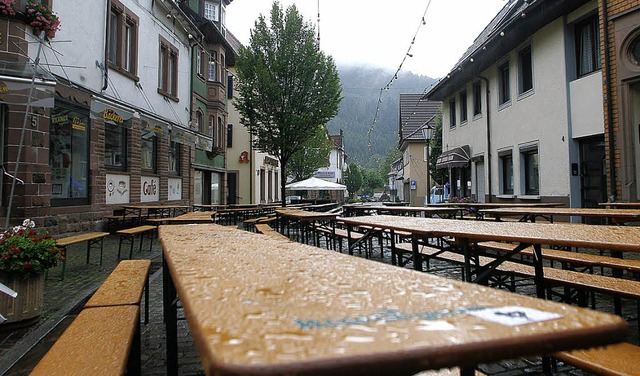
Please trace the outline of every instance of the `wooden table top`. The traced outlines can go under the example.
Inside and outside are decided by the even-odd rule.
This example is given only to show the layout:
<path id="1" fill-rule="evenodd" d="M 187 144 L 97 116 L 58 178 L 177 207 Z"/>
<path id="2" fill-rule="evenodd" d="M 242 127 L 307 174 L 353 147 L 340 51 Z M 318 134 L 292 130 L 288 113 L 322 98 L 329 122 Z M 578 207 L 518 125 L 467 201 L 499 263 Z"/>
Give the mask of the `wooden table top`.
<path id="1" fill-rule="evenodd" d="M 148 219 L 147 222 L 162 223 L 166 224 L 173 223 L 181 223 L 185 224 L 190 223 L 204 223 L 213 222 L 213 216 L 218 212 L 214 211 L 198 211 L 194 212 L 190 212 L 177 216 L 173 217 L 157 218 Z"/>
<path id="2" fill-rule="evenodd" d="M 497 208 L 518 207 L 525 207 L 529 208 L 538 207 L 559 207 L 565 205 L 562 203 L 538 202 L 540 203 L 489 203 L 485 202 L 481 203 L 459 203 L 448 202 L 444 203 L 431 204 L 427 207 L 461 207 L 481 209 Z"/>
<path id="3" fill-rule="evenodd" d="M 297 243 L 216 225 L 160 226 L 159 235 L 168 269 L 179 296 L 206 374 L 271 374 L 322 373 L 411 374 L 423 369 L 473 365 L 479 363 L 605 344 L 623 340 L 628 329 L 626 322 L 617 316 L 435 276 Z M 547 317 L 543 320 L 534 319 L 538 314 Z"/>
<path id="4" fill-rule="evenodd" d="M 119 205 L 123 208 L 128 209 L 142 210 L 140 209 L 152 209 L 156 210 L 169 209 L 187 209 L 190 207 L 186 205 L 156 205 L 134 204 L 127 204 L 125 205 Z"/>
<path id="5" fill-rule="evenodd" d="M 344 223 L 356 225 L 363 225 L 404 231 L 434 237 L 449 236 L 467 239 L 474 241 L 499 241 L 566 246 L 583 247 L 619 251 L 640 252 L 640 231 L 634 226 L 590 225 L 563 223 L 498 222 L 492 221 L 456 220 L 379 215 L 375 216 L 345 217 L 341 219 Z"/>
<path id="6" fill-rule="evenodd" d="M 600 203 L 597 205 L 604 206 L 605 206 L 613 208 L 626 208 L 633 209 L 631 208 L 640 209 L 640 202 L 635 201 L 637 202 L 612 202 Z"/>
<path id="7" fill-rule="evenodd" d="M 640 219 L 640 210 L 636 209 L 621 209 L 599 208 L 590 208 L 542 207 L 512 207 L 508 208 L 480 209 L 481 213 L 496 215 L 525 215 L 529 214 L 534 215 L 547 215 L 570 216 L 595 217 L 629 219 Z"/>
<path id="8" fill-rule="evenodd" d="M 421 213 L 444 214 L 456 214 L 461 208 L 457 208 L 448 206 L 443 206 L 439 207 L 435 206 L 422 207 L 404 206 L 386 206 L 382 205 L 368 206 L 350 206 L 348 210 L 361 211 L 367 211 L 390 212 L 414 212 Z"/>
<path id="9" fill-rule="evenodd" d="M 331 219 L 335 219 L 341 214 L 337 213 L 321 212 L 309 211 L 298 209 L 275 209 L 276 213 L 284 217 L 289 217 L 294 218 L 300 220 L 316 220 Z"/>

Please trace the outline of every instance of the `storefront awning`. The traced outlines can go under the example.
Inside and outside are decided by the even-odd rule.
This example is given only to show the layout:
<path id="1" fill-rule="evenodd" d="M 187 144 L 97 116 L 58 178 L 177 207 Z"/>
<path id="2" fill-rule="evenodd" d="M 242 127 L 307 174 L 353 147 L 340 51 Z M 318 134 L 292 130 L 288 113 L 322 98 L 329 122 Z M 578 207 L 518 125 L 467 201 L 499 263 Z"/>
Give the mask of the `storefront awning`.
<path id="1" fill-rule="evenodd" d="M 444 152 L 437 158 L 436 167 L 438 169 L 454 167 L 467 167 L 470 159 L 470 149 L 469 145 L 465 145 Z"/>
<path id="2" fill-rule="evenodd" d="M 10 105 L 25 105 L 30 101 L 30 107 L 52 108 L 54 104 L 54 97 L 56 82 L 37 79 L 32 84 L 32 80 L 23 78 L 6 76 L 0 75 L 0 103 L 4 103 Z M 31 93 L 31 99 L 28 98 Z"/>

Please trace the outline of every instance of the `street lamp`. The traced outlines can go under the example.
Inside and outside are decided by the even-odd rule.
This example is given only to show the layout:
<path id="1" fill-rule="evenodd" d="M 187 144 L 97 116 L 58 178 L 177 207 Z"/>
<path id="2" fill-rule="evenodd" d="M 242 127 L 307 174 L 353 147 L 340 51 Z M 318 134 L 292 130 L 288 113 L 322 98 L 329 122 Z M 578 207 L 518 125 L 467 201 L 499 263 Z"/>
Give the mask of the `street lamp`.
<path id="1" fill-rule="evenodd" d="M 432 118 L 425 122 L 421 129 L 423 137 L 426 143 L 426 191 L 427 205 L 431 204 L 430 195 L 430 166 L 429 156 L 430 142 L 432 135 L 433 127 L 427 124 L 434 118 Z"/>

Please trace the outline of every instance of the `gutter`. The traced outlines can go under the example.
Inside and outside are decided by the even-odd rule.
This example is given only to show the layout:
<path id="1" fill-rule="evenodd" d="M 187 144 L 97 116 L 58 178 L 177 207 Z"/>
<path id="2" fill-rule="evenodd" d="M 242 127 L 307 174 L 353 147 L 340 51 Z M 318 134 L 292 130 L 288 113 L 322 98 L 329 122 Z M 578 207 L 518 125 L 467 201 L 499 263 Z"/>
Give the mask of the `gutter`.
<path id="1" fill-rule="evenodd" d="M 611 58 L 609 50 L 609 32 L 608 25 L 609 21 L 608 6 L 607 0 L 602 0 L 602 16 L 604 48 L 605 78 L 605 86 L 607 94 L 606 101 L 608 130 L 607 128 L 608 137 L 609 157 L 609 176 L 610 192 L 609 201 L 614 203 L 617 199 L 616 180 L 615 147 L 615 139 L 613 112 L 611 73 Z"/>
<path id="2" fill-rule="evenodd" d="M 488 190 L 486 196 L 488 196 L 488 202 L 492 202 L 492 167 L 491 138 L 490 115 L 490 98 L 489 81 L 486 77 L 482 76 L 478 76 L 478 78 L 484 81 L 486 85 L 485 93 L 486 101 L 486 128 L 487 150 L 487 170 Z"/>

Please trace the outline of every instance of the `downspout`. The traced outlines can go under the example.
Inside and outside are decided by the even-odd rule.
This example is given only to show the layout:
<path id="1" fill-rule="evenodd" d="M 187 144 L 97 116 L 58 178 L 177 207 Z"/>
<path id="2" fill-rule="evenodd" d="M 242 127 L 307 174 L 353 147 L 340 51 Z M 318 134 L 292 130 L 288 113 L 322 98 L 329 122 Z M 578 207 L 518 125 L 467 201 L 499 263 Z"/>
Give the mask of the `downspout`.
<path id="1" fill-rule="evenodd" d="M 607 121 L 608 125 L 607 130 L 608 136 L 609 158 L 609 174 L 610 192 L 609 201 L 614 203 L 617 199 L 616 180 L 615 145 L 615 135 L 614 128 L 612 94 L 611 71 L 611 58 L 609 48 L 609 31 L 608 26 L 609 20 L 607 0 L 602 0 L 602 14 L 604 49 L 605 71 L 605 84 L 607 95 L 606 101 L 607 111 Z"/>
<path id="2" fill-rule="evenodd" d="M 485 93 L 486 101 L 486 127 L 487 149 L 487 170 L 488 190 L 487 194 L 488 198 L 488 202 L 492 202 L 492 174 L 491 141 L 490 113 L 490 98 L 489 81 L 486 77 L 478 76 L 478 78 L 484 81 L 486 85 Z"/>
<path id="3" fill-rule="evenodd" d="M 110 3 L 108 0 L 106 3 L 106 8 L 105 15 L 106 13 L 105 21 L 106 25 L 105 29 L 108 30 L 105 34 L 104 41 L 104 47 L 103 70 L 103 85 L 101 91 L 107 90 L 108 86 L 108 63 L 109 45 L 108 47 L 109 42 L 108 35 L 110 35 L 109 29 L 110 25 L 109 21 L 110 17 Z"/>

